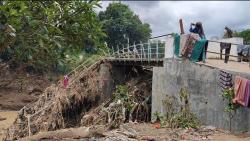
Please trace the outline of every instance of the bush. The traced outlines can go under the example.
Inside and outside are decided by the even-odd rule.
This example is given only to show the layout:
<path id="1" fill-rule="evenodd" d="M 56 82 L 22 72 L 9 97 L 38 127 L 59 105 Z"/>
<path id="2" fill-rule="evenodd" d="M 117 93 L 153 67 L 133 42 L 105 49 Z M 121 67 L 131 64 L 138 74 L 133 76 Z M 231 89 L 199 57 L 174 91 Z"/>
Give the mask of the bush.
<path id="1" fill-rule="evenodd" d="M 176 99 L 172 97 L 167 96 L 167 97 L 163 102 L 167 110 L 167 114 L 165 117 L 159 116 L 160 122 L 162 127 L 181 128 L 198 128 L 200 125 L 200 123 L 198 119 L 195 114 L 192 113 L 189 108 L 189 103 L 188 98 L 189 100 L 189 95 L 185 89 L 181 89 L 179 94 L 181 102 L 180 109 L 180 111 L 176 112 L 175 113 L 173 107 L 177 105 L 173 105 Z M 155 115 L 159 115 L 159 113 L 155 113 Z"/>

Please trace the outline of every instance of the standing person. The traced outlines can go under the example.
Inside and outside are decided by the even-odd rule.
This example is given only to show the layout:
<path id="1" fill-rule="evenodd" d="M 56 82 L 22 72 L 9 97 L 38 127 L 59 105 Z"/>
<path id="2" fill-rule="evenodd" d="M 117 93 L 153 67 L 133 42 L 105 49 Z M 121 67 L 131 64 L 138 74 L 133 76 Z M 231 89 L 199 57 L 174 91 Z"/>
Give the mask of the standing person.
<path id="1" fill-rule="evenodd" d="M 205 39 L 205 36 L 202 24 L 201 22 L 197 22 L 196 24 L 192 23 L 191 23 L 189 31 L 192 33 L 198 34 L 200 38 Z"/>
<path id="2" fill-rule="evenodd" d="M 67 89 L 69 84 L 69 78 L 66 74 L 64 77 L 63 84 L 65 89 Z"/>
<path id="3" fill-rule="evenodd" d="M 233 37 L 233 33 L 232 30 L 227 27 L 225 27 L 224 30 L 224 34 L 223 38 L 232 38 Z"/>
<path id="4" fill-rule="evenodd" d="M 192 23 L 191 23 L 189 31 L 192 33 L 198 34 L 200 38 L 204 40 L 206 40 L 206 37 L 204 31 L 203 26 L 201 22 L 196 22 L 196 24 Z M 205 41 L 205 42 L 198 39 L 196 39 L 197 41 L 198 42 L 200 43 L 201 42 L 199 41 L 204 42 L 205 44 L 201 46 L 200 45 L 200 49 L 199 47 L 198 50 L 202 49 L 202 52 L 198 58 L 198 61 L 202 61 L 204 62 L 206 58 L 207 55 L 208 41 Z M 194 35 L 193 37 L 195 37 Z M 195 49 L 197 50 L 197 48 Z"/>
<path id="5" fill-rule="evenodd" d="M 228 62 L 231 48 L 231 43 L 220 43 L 220 59 L 222 59 L 222 52 L 225 48 L 225 61 L 223 62 L 227 63 Z M 233 33 L 232 30 L 227 27 L 225 27 L 224 30 L 224 34 L 223 38 L 232 38 L 233 37 Z"/>

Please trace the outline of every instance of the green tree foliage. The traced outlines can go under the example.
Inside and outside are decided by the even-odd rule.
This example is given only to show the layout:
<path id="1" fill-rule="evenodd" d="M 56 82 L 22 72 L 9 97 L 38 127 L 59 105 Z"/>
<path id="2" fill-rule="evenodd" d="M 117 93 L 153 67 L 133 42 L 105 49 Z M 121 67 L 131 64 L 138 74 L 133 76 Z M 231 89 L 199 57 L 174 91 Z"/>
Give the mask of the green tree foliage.
<path id="1" fill-rule="evenodd" d="M 235 32 L 234 35 L 236 37 L 242 37 L 244 40 L 246 44 L 250 44 L 250 29 L 246 29 L 248 30 L 244 30 L 240 32 Z"/>
<path id="2" fill-rule="evenodd" d="M 11 60 L 25 67 L 28 66 L 40 71 L 53 70 L 57 70 L 68 66 L 70 62 L 76 62 L 69 59 L 71 55 L 73 60 L 76 55 L 81 53 L 85 48 L 97 48 L 103 46 L 103 42 L 101 40 L 105 35 L 102 29 L 102 27 L 94 10 L 95 7 L 99 6 L 97 1 L 83 1 L 79 0 L 71 1 L 34 1 L 30 0 L 28 1 L 6 1 L 2 2 L 2 6 L 0 7 L 0 11 L 7 16 L 7 23 L 13 26 L 16 30 L 17 38 L 14 46 L 7 50 Z"/>
<path id="3" fill-rule="evenodd" d="M 106 41 L 109 47 L 114 46 L 114 47 L 118 45 L 119 44 L 123 44 L 127 43 L 127 39 L 125 38 L 130 38 L 130 43 L 138 43 L 141 41 L 146 41 L 151 35 L 151 30 L 149 24 L 145 23 L 142 23 L 138 16 L 134 14 L 128 6 L 119 2 L 115 2 L 111 4 L 107 7 L 106 11 L 102 11 L 99 13 L 99 17 L 103 24 L 104 29 L 107 35 Z"/>

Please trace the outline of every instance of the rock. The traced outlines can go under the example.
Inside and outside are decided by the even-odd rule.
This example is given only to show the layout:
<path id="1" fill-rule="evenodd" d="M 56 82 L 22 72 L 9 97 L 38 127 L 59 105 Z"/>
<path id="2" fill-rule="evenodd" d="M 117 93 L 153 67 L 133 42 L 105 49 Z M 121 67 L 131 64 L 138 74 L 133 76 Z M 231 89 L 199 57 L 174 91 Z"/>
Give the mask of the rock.
<path id="1" fill-rule="evenodd" d="M 141 138 L 141 140 L 150 141 L 157 141 L 152 137 L 145 137 Z"/>
<path id="2" fill-rule="evenodd" d="M 213 137 L 212 136 L 208 136 L 207 139 L 209 140 L 213 140 Z"/>
<path id="3" fill-rule="evenodd" d="M 204 130 L 215 130 L 217 128 L 213 126 L 205 126 L 201 128 Z"/>
<path id="4" fill-rule="evenodd" d="M 0 117 L 0 121 L 6 120 L 8 118 Z"/>
<path id="5" fill-rule="evenodd" d="M 81 120 L 81 125 L 87 126 L 93 124 L 94 118 L 92 115 L 84 115 L 82 119 Z"/>
<path id="6" fill-rule="evenodd" d="M 33 91 L 34 87 L 30 85 L 28 87 L 27 85 L 27 90 L 29 93 Z"/>
<path id="7" fill-rule="evenodd" d="M 40 89 L 33 86 L 28 86 L 27 89 L 28 93 L 31 94 L 35 93 L 40 93 L 40 95 L 43 91 Z M 36 95 L 37 95 L 38 94 L 36 94 Z"/>
<path id="8" fill-rule="evenodd" d="M 24 103 L 30 103 L 35 100 L 32 99 L 22 99 L 21 101 Z"/>
<path id="9" fill-rule="evenodd" d="M 137 138 L 137 135 L 133 133 L 127 131 L 123 131 L 123 132 L 118 131 L 117 133 L 123 134 L 124 135 L 128 137 L 129 138 Z"/>
<path id="10" fill-rule="evenodd" d="M 202 140 L 206 140 L 208 138 L 206 137 L 202 137 Z"/>

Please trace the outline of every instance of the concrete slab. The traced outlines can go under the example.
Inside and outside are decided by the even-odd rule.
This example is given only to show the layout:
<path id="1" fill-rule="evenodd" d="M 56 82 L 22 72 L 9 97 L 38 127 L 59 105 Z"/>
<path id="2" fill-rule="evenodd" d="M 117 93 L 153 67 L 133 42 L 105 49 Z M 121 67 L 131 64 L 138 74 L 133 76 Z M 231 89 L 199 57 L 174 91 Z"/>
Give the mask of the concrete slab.
<path id="1" fill-rule="evenodd" d="M 231 60 L 232 61 L 228 61 L 228 63 L 224 63 L 224 60 L 214 59 L 207 59 L 205 63 L 201 62 L 197 62 L 197 64 L 200 64 L 209 66 L 221 69 L 223 69 L 231 71 L 239 72 L 248 73 L 250 74 L 250 70 L 249 63 L 247 62 L 238 62 Z"/>

